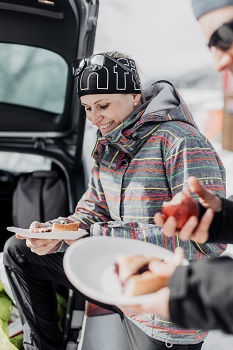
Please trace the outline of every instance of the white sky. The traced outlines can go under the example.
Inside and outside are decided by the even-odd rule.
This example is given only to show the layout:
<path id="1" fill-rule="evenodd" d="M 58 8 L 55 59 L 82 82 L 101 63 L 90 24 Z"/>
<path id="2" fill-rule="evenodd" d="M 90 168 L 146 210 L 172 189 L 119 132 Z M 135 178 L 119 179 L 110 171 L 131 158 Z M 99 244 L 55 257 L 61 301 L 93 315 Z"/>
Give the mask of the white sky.
<path id="1" fill-rule="evenodd" d="M 142 81 L 147 81 L 173 78 L 212 64 L 210 53 L 205 44 L 205 41 L 198 24 L 193 15 L 191 5 L 191 0 L 100 0 L 100 6 L 95 49 L 95 53 L 106 51 L 120 51 L 129 55 L 136 60 L 140 68 L 141 72 Z"/>

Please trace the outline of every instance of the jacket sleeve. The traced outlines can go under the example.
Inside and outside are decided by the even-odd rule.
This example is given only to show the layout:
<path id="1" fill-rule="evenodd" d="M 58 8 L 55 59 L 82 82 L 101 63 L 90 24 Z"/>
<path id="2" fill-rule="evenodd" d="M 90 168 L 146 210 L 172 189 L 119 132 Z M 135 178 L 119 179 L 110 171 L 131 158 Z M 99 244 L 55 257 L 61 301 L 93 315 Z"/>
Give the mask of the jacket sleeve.
<path id="1" fill-rule="evenodd" d="M 208 140 L 198 136 L 199 135 L 187 135 L 173 144 L 169 151 L 164 155 L 165 159 L 165 166 L 168 183 L 173 196 L 178 192 L 184 190 L 188 191 L 187 180 L 189 176 L 194 176 L 206 187 L 221 197 L 225 198 L 225 170 L 219 157 Z M 192 241 L 192 245 L 203 255 L 210 257 L 218 256 L 226 249 L 226 245 L 221 243 L 211 243 L 199 244 Z M 198 197 L 194 198 L 198 201 Z"/>
<path id="2" fill-rule="evenodd" d="M 200 245 L 196 246 L 193 241 L 183 241 L 179 239 L 178 235 L 171 237 L 166 237 L 162 232 L 160 227 L 156 225 L 150 224 L 145 224 L 134 222 L 125 223 L 121 221 L 111 221 L 107 222 L 99 222 L 91 226 L 90 234 L 94 236 L 99 236 L 124 237 L 124 238 L 140 240 L 157 245 L 158 246 L 163 247 L 173 252 L 175 251 L 176 247 L 182 247 L 185 254 L 185 258 L 190 261 L 204 258 L 205 257 L 217 256 L 224 252 L 226 248 L 226 246 L 222 244 L 216 244 L 213 248 L 213 244 L 204 245 Z"/>
<path id="3" fill-rule="evenodd" d="M 210 228 L 209 232 L 209 236 L 208 243 L 215 242 L 229 243 L 233 243 L 233 201 L 223 198 L 221 198 L 222 204 L 222 211 L 219 213 L 215 213 L 215 215 Z"/>
<path id="4" fill-rule="evenodd" d="M 169 307 L 171 320 L 185 328 L 200 328 L 208 330 L 215 329 L 219 329 L 227 333 L 233 333 L 233 260 L 228 257 L 221 257 L 219 258 L 205 259 L 201 261 L 193 262 L 188 266 L 178 267 L 170 280 L 170 296 Z"/>

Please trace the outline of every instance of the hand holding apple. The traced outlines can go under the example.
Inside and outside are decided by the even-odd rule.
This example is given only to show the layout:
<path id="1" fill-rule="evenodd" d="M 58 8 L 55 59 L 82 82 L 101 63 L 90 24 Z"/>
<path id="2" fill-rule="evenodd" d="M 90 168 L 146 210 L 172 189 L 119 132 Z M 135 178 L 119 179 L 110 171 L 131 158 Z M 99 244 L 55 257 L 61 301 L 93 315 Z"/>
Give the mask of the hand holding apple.
<path id="1" fill-rule="evenodd" d="M 167 218 L 171 216 L 175 218 L 176 220 L 176 227 L 179 231 L 191 216 L 195 216 L 198 217 L 199 213 L 199 207 L 197 202 L 193 199 L 191 195 L 186 192 L 179 192 L 169 201 L 168 202 L 164 202 L 162 206 L 162 212 L 165 216 Z"/>
<path id="2" fill-rule="evenodd" d="M 193 176 L 188 178 L 187 182 L 191 192 L 195 193 L 199 198 L 200 203 L 206 208 L 206 211 L 199 222 L 198 216 L 191 216 L 182 227 L 180 230 L 177 226 L 177 221 L 175 216 L 168 216 L 164 214 L 157 212 L 154 217 L 155 224 L 163 227 L 163 232 L 166 236 L 171 237 L 178 234 L 180 239 L 185 241 L 190 239 L 202 244 L 208 240 L 209 236 L 209 232 L 210 226 L 214 217 L 214 212 L 218 212 L 222 210 L 222 204 L 221 199 L 217 196 L 211 191 L 206 188 Z"/>

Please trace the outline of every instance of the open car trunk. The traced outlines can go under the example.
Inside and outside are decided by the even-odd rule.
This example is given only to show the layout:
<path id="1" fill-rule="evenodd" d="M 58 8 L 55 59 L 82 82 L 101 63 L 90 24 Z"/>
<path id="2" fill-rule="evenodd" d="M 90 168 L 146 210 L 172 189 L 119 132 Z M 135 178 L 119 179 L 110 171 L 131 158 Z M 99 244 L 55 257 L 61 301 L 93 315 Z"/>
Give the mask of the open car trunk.
<path id="1" fill-rule="evenodd" d="M 43 221 L 62 215 L 66 216 L 73 211 L 78 200 L 84 191 L 86 182 L 82 160 L 82 149 L 85 126 L 85 118 L 77 97 L 71 64 L 75 59 L 92 55 L 98 14 L 98 0 L 8 0 L 0 1 L 0 69 L 1 73 L 0 96 L 0 189 L 1 227 L 0 250 L 2 250 L 5 241 L 11 234 L 5 230 L 7 226 L 17 226 L 28 227 L 31 219 Z"/>

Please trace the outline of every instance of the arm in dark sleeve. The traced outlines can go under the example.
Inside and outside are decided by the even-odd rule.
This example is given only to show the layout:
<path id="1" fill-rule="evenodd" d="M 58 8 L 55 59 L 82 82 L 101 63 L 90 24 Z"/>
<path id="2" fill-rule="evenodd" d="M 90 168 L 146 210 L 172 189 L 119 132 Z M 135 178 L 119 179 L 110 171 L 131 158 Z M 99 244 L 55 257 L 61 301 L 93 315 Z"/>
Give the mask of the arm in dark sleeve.
<path id="1" fill-rule="evenodd" d="M 223 243 L 233 243 L 233 201 L 227 199 L 221 198 L 222 202 L 223 223 L 222 231 L 218 241 L 220 241 Z"/>
<path id="2" fill-rule="evenodd" d="M 233 243 L 233 201 L 228 199 L 222 198 L 220 198 L 222 202 L 222 211 L 214 213 L 214 218 L 211 224 L 209 231 L 209 237 L 207 242 L 205 243 Z M 200 221 L 206 210 L 199 202 L 200 215 L 199 213 L 199 219 Z"/>
<path id="3" fill-rule="evenodd" d="M 218 213 L 219 212 L 215 213 L 215 215 L 209 230 L 209 238 L 207 242 L 208 243 L 218 242 L 225 243 L 233 243 L 233 201 L 223 198 L 221 198 L 222 204 L 222 211 Z M 200 214 L 201 216 L 205 213 L 205 208 L 203 208 L 200 204 Z"/>
<path id="4" fill-rule="evenodd" d="M 182 266 L 177 268 L 170 281 L 170 295 L 169 308 L 172 321 L 180 325 L 185 328 L 201 328 L 209 330 L 214 329 L 219 329 L 227 333 L 233 333 L 233 259 L 226 257 L 212 258 L 194 262 L 187 266 Z"/>

